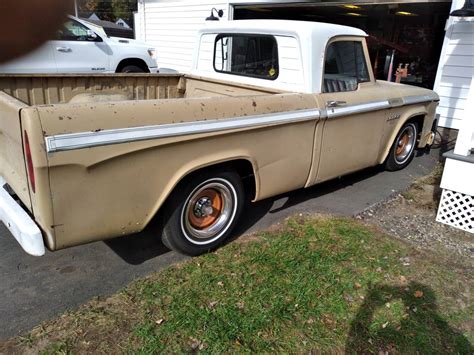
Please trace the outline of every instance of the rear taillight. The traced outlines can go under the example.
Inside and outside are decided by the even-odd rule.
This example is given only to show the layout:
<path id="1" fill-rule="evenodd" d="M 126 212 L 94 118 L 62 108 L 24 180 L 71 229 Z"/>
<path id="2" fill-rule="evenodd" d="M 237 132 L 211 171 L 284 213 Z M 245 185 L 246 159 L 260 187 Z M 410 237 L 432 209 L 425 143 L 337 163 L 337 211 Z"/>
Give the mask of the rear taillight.
<path id="1" fill-rule="evenodd" d="M 29 140 L 27 132 L 25 130 L 24 135 L 24 145 L 26 158 L 27 166 L 27 170 L 30 183 L 33 193 L 37 192 L 36 191 L 35 180 L 33 165 Z"/>

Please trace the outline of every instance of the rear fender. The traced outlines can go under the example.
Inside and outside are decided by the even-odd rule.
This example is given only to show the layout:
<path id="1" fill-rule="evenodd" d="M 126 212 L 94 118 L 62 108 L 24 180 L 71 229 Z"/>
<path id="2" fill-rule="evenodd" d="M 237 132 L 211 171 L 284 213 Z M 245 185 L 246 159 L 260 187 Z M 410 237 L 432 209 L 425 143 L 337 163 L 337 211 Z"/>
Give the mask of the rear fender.
<path id="1" fill-rule="evenodd" d="M 161 194 L 157 197 L 157 201 L 153 209 L 149 215 L 150 217 L 144 224 L 148 224 L 158 212 L 159 210 L 170 195 L 180 183 L 186 178 L 197 171 L 202 170 L 226 163 L 230 163 L 234 161 L 241 160 L 247 161 L 252 165 L 255 187 L 255 200 L 257 200 L 260 192 L 260 181 L 256 162 L 250 157 L 248 155 L 242 154 L 244 152 L 222 152 L 218 154 L 210 156 L 205 156 L 198 160 L 190 161 L 184 164 L 172 177 L 163 189 Z"/>

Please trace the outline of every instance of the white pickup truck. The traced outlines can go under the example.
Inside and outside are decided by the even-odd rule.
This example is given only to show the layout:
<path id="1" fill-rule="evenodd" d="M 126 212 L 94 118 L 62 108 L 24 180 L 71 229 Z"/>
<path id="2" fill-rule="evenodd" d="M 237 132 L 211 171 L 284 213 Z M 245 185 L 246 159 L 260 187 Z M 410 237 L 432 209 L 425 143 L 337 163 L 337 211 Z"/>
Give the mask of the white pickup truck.
<path id="1" fill-rule="evenodd" d="M 158 70 L 156 58 L 156 50 L 152 47 L 143 42 L 130 39 L 112 37 L 108 37 L 103 28 L 77 18 L 70 16 L 58 32 L 55 39 L 49 41 L 33 52 L 27 55 L 0 66 L 0 73 L 122 73 L 139 72 L 146 73 L 156 73 Z"/>
<path id="2" fill-rule="evenodd" d="M 348 27 L 319 23 L 283 21 L 236 21 L 209 25 L 198 35 L 193 74 L 87 75 L 0 75 L 0 187 L 0 218 L 28 253 L 41 256 L 47 248 L 54 250 L 142 231 L 155 216 L 163 219 L 164 229 L 155 233 L 167 246 L 182 253 L 195 255 L 214 249 L 226 241 L 246 204 L 245 195 L 257 201 L 292 190 L 307 187 L 381 163 L 389 170 L 400 170 L 409 164 L 417 147 L 423 148 L 432 143 L 438 95 L 431 90 L 374 80 L 363 31 Z"/>

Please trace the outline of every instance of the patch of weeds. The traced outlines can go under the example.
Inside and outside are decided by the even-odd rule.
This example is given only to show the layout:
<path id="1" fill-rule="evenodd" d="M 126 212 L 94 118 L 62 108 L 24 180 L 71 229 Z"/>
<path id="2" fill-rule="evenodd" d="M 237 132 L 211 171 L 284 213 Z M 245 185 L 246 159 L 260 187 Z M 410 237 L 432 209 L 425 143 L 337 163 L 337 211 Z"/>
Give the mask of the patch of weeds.
<path id="1" fill-rule="evenodd" d="M 441 193 L 440 185 L 443 171 L 443 165 L 439 162 L 430 174 L 416 181 L 408 190 L 403 192 L 402 195 L 413 207 L 429 210 L 436 210 L 439 204 Z"/>
<path id="2" fill-rule="evenodd" d="M 23 347 L 23 346 L 27 347 L 31 347 L 35 342 L 37 340 L 36 337 L 31 334 L 27 334 L 23 336 L 20 336 L 18 340 L 18 344 Z"/>
<path id="3" fill-rule="evenodd" d="M 68 355 L 72 353 L 70 344 L 67 343 L 69 342 L 61 341 L 60 342 L 56 342 L 52 344 L 46 349 L 42 352 L 42 355 Z"/>

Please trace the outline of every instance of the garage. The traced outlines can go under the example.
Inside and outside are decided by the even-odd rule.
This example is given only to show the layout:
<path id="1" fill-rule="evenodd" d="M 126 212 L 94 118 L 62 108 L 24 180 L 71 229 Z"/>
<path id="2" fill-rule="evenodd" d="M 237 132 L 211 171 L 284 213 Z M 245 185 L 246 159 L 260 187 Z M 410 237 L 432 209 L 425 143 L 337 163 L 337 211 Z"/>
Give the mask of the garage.
<path id="1" fill-rule="evenodd" d="M 250 19 L 278 19 L 325 22 L 357 27 L 363 30 L 369 34 L 368 42 L 372 64 L 377 79 L 395 81 L 433 89 L 445 32 L 445 27 L 451 7 L 451 2 L 445 1 L 406 1 L 390 2 L 380 1 L 347 3 L 343 2 L 324 1 L 320 2 L 310 1 L 303 1 L 295 3 L 284 3 L 276 2 L 248 5 L 234 5 L 233 14 L 233 20 Z"/>

